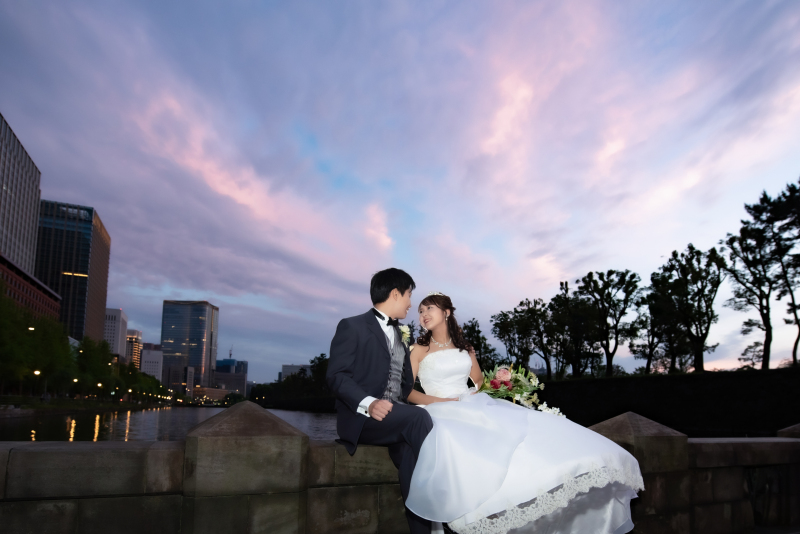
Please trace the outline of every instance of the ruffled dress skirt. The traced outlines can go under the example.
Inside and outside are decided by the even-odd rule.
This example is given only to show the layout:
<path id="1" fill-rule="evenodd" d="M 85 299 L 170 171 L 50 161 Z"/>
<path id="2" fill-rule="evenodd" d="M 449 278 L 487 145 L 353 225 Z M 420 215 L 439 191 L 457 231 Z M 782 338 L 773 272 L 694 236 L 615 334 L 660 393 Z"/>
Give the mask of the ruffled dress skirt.
<path id="1" fill-rule="evenodd" d="M 406 506 L 419 516 L 435 522 L 446 523 L 459 534 L 503 534 L 507 533 L 566 534 L 593 533 L 621 534 L 631 531 L 630 501 L 644 486 L 638 463 L 633 456 L 610 440 L 563 417 L 533 410 L 480 393 L 459 402 L 441 402 L 424 407 L 432 417 L 435 426 L 423 443 L 413 476 Z"/>

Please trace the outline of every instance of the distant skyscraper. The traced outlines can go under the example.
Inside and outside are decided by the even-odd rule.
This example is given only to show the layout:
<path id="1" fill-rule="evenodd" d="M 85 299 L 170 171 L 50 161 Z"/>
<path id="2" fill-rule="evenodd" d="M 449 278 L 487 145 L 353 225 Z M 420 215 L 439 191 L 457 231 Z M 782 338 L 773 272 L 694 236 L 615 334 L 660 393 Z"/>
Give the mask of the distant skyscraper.
<path id="1" fill-rule="evenodd" d="M 248 362 L 240 360 L 232 359 L 232 350 L 229 359 L 218 360 L 216 365 L 215 382 L 216 387 L 240 394 L 245 395 L 247 390 L 247 374 Z"/>
<path id="2" fill-rule="evenodd" d="M 2 115 L 0 113 L 0 254 L 29 275 L 34 276 L 39 217 L 40 187 L 40 172 Z"/>
<path id="3" fill-rule="evenodd" d="M 162 351 L 151 348 L 143 348 L 141 355 L 141 362 L 140 371 L 156 378 L 160 381 L 164 378 L 162 376 L 163 370 L 163 355 Z M 144 346 L 153 346 L 148 343 Z"/>
<path id="4" fill-rule="evenodd" d="M 111 240 L 98 214 L 93 208 L 42 200 L 39 212 L 39 229 L 35 272 L 36 277 L 62 297 L 61 308 L 61 322 L 67 327 L 68 335 L 80 341 L 85 335 L 97 341 L 104 340 L 106 302 Z"/>
<path id="5" fill-rule="evenodd" d="M 143 347 L 142 338 L 142 332 L 138 330 L 128 329 L 126 339 L 126 351 L 125 355 L 126 363 L 133 362 L 136 368 L 140 368 L 141 362 L 141 352 Z"/>
<path id="6" fill-rule="evenodd" d="M 127 317 L 123 310 L 115 308 L 107 308 L 105 317 L 104 340 L 108 342 L 112 353 L 118 355 L 121 363 L 128 364 L 126 357 Z"/>
<path id="7" fill-rule="evenodd" d="M 194 371 L 194 385 L 204 387 L 213 386 L 213 374 L 216 364 L 219 308 L 206 301 L 173 301 L 165 300 L 163 304 L 161 342 L 165 369 L 171 367 L 192 367 Z"/>
<path id="8" fill-rule="evenodd" d="M 60 319 L 60 296 L 55 293 L 47 286 L 0 254 L 0 278 L 3 282 L 0 287 L 4 286 L 5 295 L 12 298 L 19 306 L 27 308 L 36 317 L 46 316 L 56 320 Z"/>

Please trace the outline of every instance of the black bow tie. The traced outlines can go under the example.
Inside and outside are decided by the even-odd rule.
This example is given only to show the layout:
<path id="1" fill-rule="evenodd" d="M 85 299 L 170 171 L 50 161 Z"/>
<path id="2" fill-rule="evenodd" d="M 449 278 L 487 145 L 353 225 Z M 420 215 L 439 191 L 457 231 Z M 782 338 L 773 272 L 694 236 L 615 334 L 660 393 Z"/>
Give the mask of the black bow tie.
<path id="1" fill-rule="evenodd" d="M 399 327 L 399 321 L 396 319 L 388 318 L 388 319 L 387 324 L 390 326 Z M 387 318 L 381 313 L 374 308 L 372 310 L 374 314 L 378 319 L 382 320 L 386 320 Z"/>

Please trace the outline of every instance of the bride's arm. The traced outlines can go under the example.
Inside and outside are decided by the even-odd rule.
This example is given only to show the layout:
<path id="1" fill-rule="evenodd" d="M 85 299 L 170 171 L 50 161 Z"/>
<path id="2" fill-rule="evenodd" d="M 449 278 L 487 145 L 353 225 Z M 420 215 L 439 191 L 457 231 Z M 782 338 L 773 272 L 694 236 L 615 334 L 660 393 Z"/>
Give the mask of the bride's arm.
<path id="1" fill-rule="evenodd" d="M 449 401 L 455 401 L 458 399 L 448 398 L 443 398 L 427 395 L 414 389 L 413 388 L 407 399 L 411 403 L 421 405 L 426 405 L 438 402 Z M 425 352 L 424 347 L 415 344 L 411 349 L 410 358 L 414 380 L 415 383 L 419 369 L 419 364 Z"/>
<path id="2" fill-rule="evenodd" d="M 484 378 L 476 357 L 475 351 L 470 349 L 469 353 L 472 361 L 472 367 L 470 373 L 470 377 L 479 390 L 483 382 Z"/>

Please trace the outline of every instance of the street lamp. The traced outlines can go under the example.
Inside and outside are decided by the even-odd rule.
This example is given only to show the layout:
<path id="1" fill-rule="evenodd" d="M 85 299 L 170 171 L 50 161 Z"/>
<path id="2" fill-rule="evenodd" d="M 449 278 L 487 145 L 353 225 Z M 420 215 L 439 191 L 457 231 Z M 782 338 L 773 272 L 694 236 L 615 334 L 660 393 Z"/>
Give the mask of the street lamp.
<path id="1" fill-rule="evenodd" d="M 35 370 L 34 373 L 34 374 L 38 376 L 39 374 L 40 376 L 40 372 L 39 370 Z"/>
<path id="2" fill-rule="evenodd" d="M 36 329 L 33 327 L 28 327 L 29 332 L 30 331 L 34 331 Z"/>
<path id="3" fill-rule="evenodd" d="M 76 378 L 72 380 L 74 381 L 73 382 L 77 383 L 78 381 L 78 379 Z"/>
<path id="4" fill-rule="evenodd" d="M 102 383 L 98 383 L 97 385 L 98 387 L 102 387 Z"/>
<path id="5" fill-rule="evenodd" d="M 128 392 L 131 393 L 132 393 L 132 389 L 128 389 Z"/>

